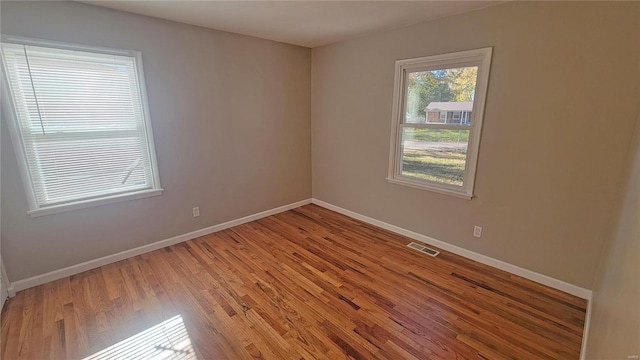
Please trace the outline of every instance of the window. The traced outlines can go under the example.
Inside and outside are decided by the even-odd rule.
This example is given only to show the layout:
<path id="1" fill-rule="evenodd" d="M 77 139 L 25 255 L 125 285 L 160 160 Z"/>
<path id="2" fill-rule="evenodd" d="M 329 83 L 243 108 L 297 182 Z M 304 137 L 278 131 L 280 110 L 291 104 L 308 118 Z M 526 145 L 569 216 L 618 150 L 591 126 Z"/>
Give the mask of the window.
<path id="1" fill-rule="evenodd" d="M 3 87 L 3 105 L 7 110 L 8 123 L 24 181 L 32 216 L 40 215 L 101 204 L 161 194 L 142 70 L 141 56 L 139 52 L 91 48 L 12 37 L 2 37 L 1 49 L 4 76 Z"/>
<path id="2" fill-rule="evenodd" d="M 396 61 L 390 159 L 388 182 L 410 186 L 466 198 L 472 198 L 486 93 L 492 52 L 492 48 L 480 49 L 427 57 Z M 439 111 L 440 116 L 437 121 L 430 121 L 429 113 Z M 427 116 L 427 122 L 418 122 L 413 119 Z M 408 118 L 402 114 L 417 114 L 416 118 Z M 463 113 L 465 120 L 461 120 Z"/>

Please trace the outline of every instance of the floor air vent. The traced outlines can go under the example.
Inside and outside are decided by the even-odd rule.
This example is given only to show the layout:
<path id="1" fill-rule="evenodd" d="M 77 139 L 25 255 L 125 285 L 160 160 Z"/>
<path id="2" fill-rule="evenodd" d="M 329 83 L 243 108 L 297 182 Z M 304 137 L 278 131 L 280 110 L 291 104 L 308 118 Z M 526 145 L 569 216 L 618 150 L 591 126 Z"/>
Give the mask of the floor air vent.
<path id="1" fill-rule="evenodd" d="M 437 256 L 440 253 L 437 251 L 432 249 L 416 243 L 414 242 L 410 242 L 407 246 L 413 249 L 424 253 L 433 257 Z"/>

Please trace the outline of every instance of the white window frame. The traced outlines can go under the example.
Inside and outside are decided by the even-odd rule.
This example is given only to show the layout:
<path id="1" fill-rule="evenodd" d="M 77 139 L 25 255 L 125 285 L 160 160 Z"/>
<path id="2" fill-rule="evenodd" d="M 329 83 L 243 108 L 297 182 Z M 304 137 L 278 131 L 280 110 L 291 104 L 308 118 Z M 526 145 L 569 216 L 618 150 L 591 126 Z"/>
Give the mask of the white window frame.
<path id="1" fill-rule="evenodd" d="M 36 197 L 33 187 L 24 146 L 10 89 L 5 69 L 0 56 L 0 67 L 2 67 L 2 78 L 0 82 L 1 92 L 1 101 L 7 123 L 23 184 L 27 197 L 29 208 L 28 215 L 35 217 L 108 204 L 160 195 L 163 191 L 160 183 L 152 128 L 149 112 L 141 52 L 132 50 L 123 50 L 73 44 L 62 42 L 7 35 L 1 35 L 1 42 L 23 45 L 28 45 L 70 50 L 125 56 L 129 56 L 135 59 L 145 126 L 148 142 L 150 161 L 152 169 L 152 187 L 148 189 L 109 195 L 48 206 L 39 206 Z"/>
<path id="2" fill-rule="evenodd" d="M 390 145 L 389 167 L 387 181 L 391 183 L 455 196 L 466 199 L 473 199 L 478 155 L 492 53 L 492 47 L 478 49 L 425 57 L 401 60 L 395 61 L 395 75 L 393 101 L 392 123 Z M 473 108 L 471 116 L 471 126 L 428 123 L 424 124 L 405 124 L 403 115 L 405 104 L 407 74 L 411 72 L 436 70 L 450 68 L 469 67 L 477 65 L 478 69 Z M 402 127 L 417 128 L 433 128 L 438 129 L 449 128 L 454 129 L 468 128 L 470 132 L 462 186 L 404 176 L 401 174 L 402 154 Z"/>

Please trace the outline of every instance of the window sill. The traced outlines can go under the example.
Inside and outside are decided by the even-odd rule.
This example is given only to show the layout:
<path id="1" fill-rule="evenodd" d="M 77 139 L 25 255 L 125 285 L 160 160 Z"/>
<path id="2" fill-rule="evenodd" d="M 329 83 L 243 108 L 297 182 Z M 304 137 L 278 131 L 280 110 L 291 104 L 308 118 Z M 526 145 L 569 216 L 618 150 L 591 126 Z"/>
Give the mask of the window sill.
<path id="1" fill-rule="evenodd" d="M 103 205 L 121 202 L 138 199 L 161 195 L 164 189 L 153 189 L 149 190 L 144 190 L 131 193 L 114 195 L 97 199 L 91 199 L 51 206 L 33 210 L 31 210 L 27 213 L 33 218 L 53 214 L 70 211 Z"/>
<path id="2" fill-rule="evenodd" d="M 437 186 L 425 184 L 418 181 L 412 181 L 408 179 L 388 178 L 387 179 L 388 182 L 393 184 L 406 186 L 423 190 L 425 190 L 456 197 L 464 199 L 470 200 L 474 197 L 473 194 L 466 193 L 466 192 L 443 188 Z"/>

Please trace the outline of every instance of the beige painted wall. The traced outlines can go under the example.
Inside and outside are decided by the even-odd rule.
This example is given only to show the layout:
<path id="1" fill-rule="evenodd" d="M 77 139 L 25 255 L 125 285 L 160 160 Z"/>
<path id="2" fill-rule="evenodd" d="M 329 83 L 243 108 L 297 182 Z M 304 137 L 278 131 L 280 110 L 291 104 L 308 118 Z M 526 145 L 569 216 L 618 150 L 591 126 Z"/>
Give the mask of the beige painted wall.
<path id="1" fill-rule="evenodd" d="M 638 111 L 639 83 L 639 3 L 598 3 L 516 2 L 312 50 L 312 169 L 314 198 L 531 270 L 586 288 L 592 287 L 603 241 L 610 233 L 613 225 L 612 216 Z M 391 122 L 394 60 L 479 48 L 493 45 L 494 51 L 478 165 L 475 198 L 471 201 L 393 184 L 386 182 Z M 474 224 L 484 226 L 482 240 L 471 237 Z"/>
<path id="2" fill-rule="evenodd" d="M 600 268 L 597 275 L 594 292 L 592 313 L 586 359 L 626 359 L 630 356 L 640 356 L 640 193 L 640 125 L 636 137 L 635 153 L 626 189 L 622 195 L 622 205 L 619 212 L 619 218 L 613 237 L 606 244 Z"/>
<path id="3" fill-rule="evenodd" d="M 27 216 L 27 203 L 4 120 L 2 125 L 1 160 L 2 252 L 9 278 L 14 281 L 132 248 L 311 197 L 310 148 L 310 49 L 109 10 L 79 3 L 33 2 L 10 3 L 3 1 L 1 5 L 1 32 L 9 34 L 100 46 L 142 51 L 161 182 L 165 191 L 161 196 L 34 218 Z M 193 219 L 191 212 L 193 206 L 200 206 L 201 216 Z"/>

